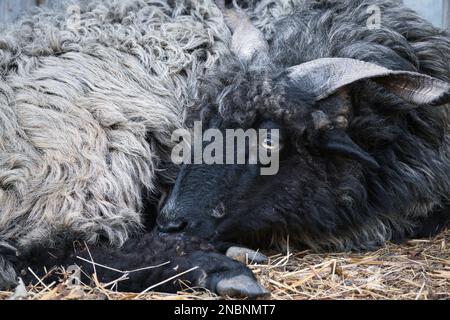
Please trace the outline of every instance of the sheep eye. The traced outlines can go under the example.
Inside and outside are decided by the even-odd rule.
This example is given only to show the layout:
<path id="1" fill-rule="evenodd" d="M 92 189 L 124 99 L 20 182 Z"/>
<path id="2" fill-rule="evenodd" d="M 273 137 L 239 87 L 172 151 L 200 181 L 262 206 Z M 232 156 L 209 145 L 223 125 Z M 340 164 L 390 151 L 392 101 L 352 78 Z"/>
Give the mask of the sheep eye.
<path id="1" fill-rule="evenodd" d="M 267 136 L 262 140 L 261 145 L 262 147 L 268 151 L 273 152 L 279 152 L 283 147 L 282 142 L 281 144 L 279 135 L 272 133 L 274 132 L 269 132 Z"/>

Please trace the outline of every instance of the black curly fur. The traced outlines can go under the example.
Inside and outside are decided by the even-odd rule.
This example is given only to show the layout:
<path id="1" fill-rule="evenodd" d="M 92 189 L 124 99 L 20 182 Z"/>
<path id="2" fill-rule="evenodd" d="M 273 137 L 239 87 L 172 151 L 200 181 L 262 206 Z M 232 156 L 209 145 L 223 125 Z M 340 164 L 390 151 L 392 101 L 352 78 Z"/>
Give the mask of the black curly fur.
<path id="1" fill-rule="evenodd" d="M 245 265 L 230 259 L 216 251 L 210 244 L 197 238 L 180 235 L 165 235 L 157 233 L 147 233 L 141 237 L 129 240 L 123 247 L 119 249 L 105 245 L 87 247 L 83 244 L 74 243 L 67 241 L 65 246 L 54 248 L 39 246 L 32 247 L 16 256 L 10 257 L 21 277 L 26 284 L 37 283 L 36 276 L 48 284 L 64 280 L 64 270 L 60 267 L 79 266 L 82 271 L 80 280 L 87 285 L 91 284 L 94 273 L 100 283 L 107 284 L 117 282 L 116 289 L 125 292 L 141 292 L 150 286 L 171 278 L 175 278 L 154 288 L 154 290 L 165 292 L 174 292 L 187 288 L 185 286 L 207 288 L 214 291 L 218 282 L 222 279 L 244 274 L 254 279 L 253 274 Z M 192 270 L 180 276 L 176 276 L 188 270 Z M 118 281 L 124 274 L 126 278 Z"/>

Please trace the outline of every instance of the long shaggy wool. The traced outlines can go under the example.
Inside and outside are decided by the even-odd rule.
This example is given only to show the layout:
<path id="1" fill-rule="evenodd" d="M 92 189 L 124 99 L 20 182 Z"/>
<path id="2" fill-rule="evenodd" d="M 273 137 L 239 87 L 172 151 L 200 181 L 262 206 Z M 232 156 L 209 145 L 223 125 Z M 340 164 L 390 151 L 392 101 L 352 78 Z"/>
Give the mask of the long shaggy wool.
<path id="1" fill-rule="evenodd" d="M 184 110 L 191 104 L 198 77 L 222 55 L 228 52 L 229 31 L 223 22 L 222 15 L 212 1 L 180 1 L 122 0 L 118 1 L 86 1 L 74 6 L 69 3 L 38 11 L 2 32 L 0 44 L 0 239 L 22 246 L 37 242 L 53 242 L 58 235 L 73 235 L 92 243 L 102 237 L 118 245 L 122 244 L 132 232 L 141 228 L 143 201 L 147 194 L 154 192 L 159 182 L 169 177 L 161 169 L 160 161 L 168 161 L 167 156 L 171 146 L 170 133 L 182 125 Z"/>

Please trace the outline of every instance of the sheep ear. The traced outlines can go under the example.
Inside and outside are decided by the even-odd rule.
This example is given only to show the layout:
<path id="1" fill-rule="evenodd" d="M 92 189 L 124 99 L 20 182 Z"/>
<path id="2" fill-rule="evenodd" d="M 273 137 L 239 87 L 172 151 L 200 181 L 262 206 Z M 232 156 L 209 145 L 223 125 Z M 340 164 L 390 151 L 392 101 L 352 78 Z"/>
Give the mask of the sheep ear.
<path id="1" fill-rule="evenodd" d="M 432 77 L 418 73 L 406 71 L 395 71 L 379 66 L 375 64 L 353 59 L 341 58 L 324 58 L 311 61 L 288 69 L 288 77 L 306 89 L 313 93 L 317 101 L 326 98 L 345 87 L 361 80 L 369 79 L 373 80 L 382 85 L 388 90 L 406 101 L 420 106 L 425 105 L 442 105 L 450 102 L 450 84 Z"/>
<path id="2" fill-rule="evenodd" d="M 344 130 L 336 129 L 323 132 L 320 141 L 320 149 L 323 151 L 353 159 L 373 169 L 379 169 L 380 167 L 377 161 L 369 154 L 360 147 L 346 134 Z"/>
<path id="3" fill-rule="evenodd" d="M 225 22 L 230 29 L 233 35 L 232 42 L 232 50 L 239 59 L 243 62 L 250 62 L 256 55 L 263 56 L 268 56 L 268 44 L 264 36 L 251 22 L 249 17 L 242 11 L 236 8 L 232 9 L 226 8 L 224 0 L 216 0 L 216 4 L 221 10 L 224 16 Z"/>

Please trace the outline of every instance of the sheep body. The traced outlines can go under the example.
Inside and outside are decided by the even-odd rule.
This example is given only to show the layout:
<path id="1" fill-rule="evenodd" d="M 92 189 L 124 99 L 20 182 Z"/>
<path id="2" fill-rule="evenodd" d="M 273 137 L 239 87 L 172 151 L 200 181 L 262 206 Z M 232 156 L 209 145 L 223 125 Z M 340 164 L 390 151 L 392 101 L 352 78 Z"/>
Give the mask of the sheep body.
<path id="1" fill-rule="evenodd" d="M 156 192 L 157 184 L 171 177 L 159 170 L 161 161 L 167 161 L 171 146 L 170 135 L 173 130 L 182 126 L 184 109 L 191 104 L 190 91 L 195 88 L 198 75 L 226 51 L 227 32 L 220 20 L 220 13 L 210 1 L 189 1 L 172 6 L 165 1 L 92 1 L 81 7 L 79 26 L 70 25 L 66 10 L 50 8 L 26 18 L 3 33 L 0 70 L 2 74 L 0 104 L 0 239 L 13 241 L 22 247 L 34 242 L 51 241 L 60 232 L 73 232 L 93 244 L 102 235 L 116 245 L 123 244 L 130 233 L 142 227 L 141 213 L 146 195 Z"/>

